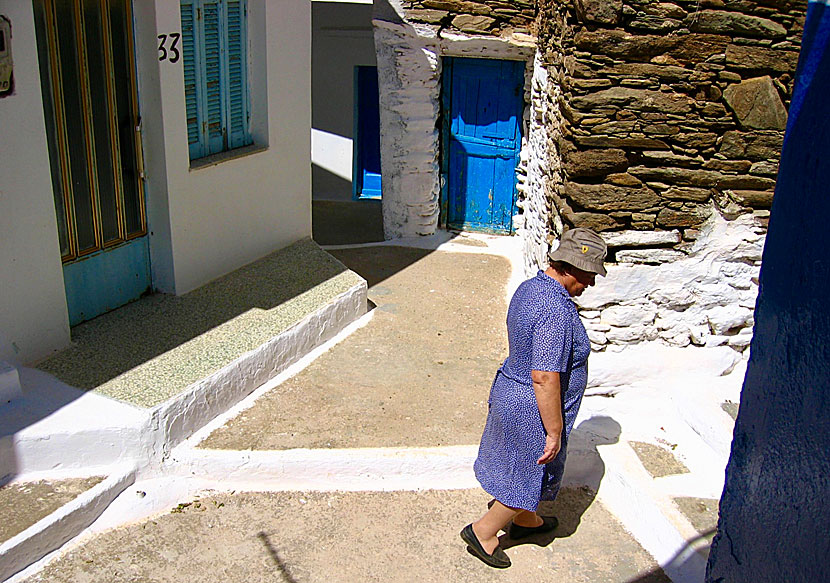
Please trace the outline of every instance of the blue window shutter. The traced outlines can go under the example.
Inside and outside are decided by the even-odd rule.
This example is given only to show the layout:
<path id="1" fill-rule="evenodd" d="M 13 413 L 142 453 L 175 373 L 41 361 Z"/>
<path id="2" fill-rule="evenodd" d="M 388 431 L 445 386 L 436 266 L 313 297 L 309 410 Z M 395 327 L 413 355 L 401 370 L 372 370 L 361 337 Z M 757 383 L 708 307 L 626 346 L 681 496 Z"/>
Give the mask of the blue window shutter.
<path id="1" fill-rule="evenodd" d="M 202 109 L 200 105 L 199 60 L 200 52 L 196 50 L 198 34 L 197 19 L 197 7 L 192 0 L 183 0 L 181 4 L 181 12 L 182 42 L 187 128 L 189 153 L 191 160 L 205 155 L 204 137 L 202 130 Z"/>
<path id="2" fill-rule="evenodd" d="M 247 73 L 247 0 L 181 0 L 182 45 L 189 154 L 191 160 L 250 144 L 249 119 L 250 113 Z"/>
<path id="3" fill-rule="evenodd" d="M 224 56 L 221 4 L 220 0 L 202 0 L 202 27 L 203 33 L 200 46 L 204 73 L 204 128 L 206 135 L 207 150 L 206 154 L 211 154 L 223 151 L 225 147 L 224 130 L 226 126 L 222 95 L 223 91 L 223 68 L 222 63 Z"/>
<path id="4" fill-rule="evenodd" d="M 228 147 L 233 148 L 240 147 L 251 143 L 248 126 L 247 56 L 247 27 L 246 2 L 238 0 L 227 0 L 227 51 L 228 91 L 227 95 L 228 105 Z"/>

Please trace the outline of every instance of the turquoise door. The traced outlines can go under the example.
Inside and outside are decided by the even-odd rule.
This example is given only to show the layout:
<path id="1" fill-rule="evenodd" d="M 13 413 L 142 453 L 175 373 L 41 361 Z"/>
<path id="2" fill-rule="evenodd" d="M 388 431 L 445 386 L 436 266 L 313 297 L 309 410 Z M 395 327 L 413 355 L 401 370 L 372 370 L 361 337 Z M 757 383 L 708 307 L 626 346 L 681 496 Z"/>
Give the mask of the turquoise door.
<path id="1" fill-rule="evenodd" d="M 355 102 L 354 143 L 353 195 L 354 199 L 373 198 L 381 198 L 380 136 L 379 109 L 379 99 L 377 67 L 371 66 L 357 66 L 355 70 Z"/>
<path id="2" fill-rule="evenodd" d="M 51 171 L 70 325 L 77 324 L 138 298 L 150 288 L 149 258 L 143 187 L 140 168 L 141 149 L 134 74 L 131 0 L 34 0 L 40 69 Z"/>
<path id="3" fill-rule="evenodd" d="M 444 122 L 444 148 L 442 160 L 445 187 L 442 207 L 447 227 L 458 229 L 500 233 L 511 233 L 516 193 L 516 171 L 521 145 L 520 121 L 523 105 L 524 63 L 519 61 L 458 58 L 447 58 L 444 65 L 443 90 Z"/>

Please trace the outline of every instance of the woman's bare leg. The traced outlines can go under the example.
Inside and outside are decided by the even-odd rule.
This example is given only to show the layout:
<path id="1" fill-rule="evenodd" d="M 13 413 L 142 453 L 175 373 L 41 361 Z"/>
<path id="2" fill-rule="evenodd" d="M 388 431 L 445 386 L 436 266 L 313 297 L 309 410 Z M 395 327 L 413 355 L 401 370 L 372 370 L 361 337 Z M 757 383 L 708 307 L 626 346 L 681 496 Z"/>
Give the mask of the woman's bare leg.
<path id="1" fill-rule="evenodd" d="M 484 549 L 488 554 L 492 554 L 499 543 L 498 536 L 499 531 L 507 525 L 518 513 L 526 511 L 505 506 L 496 499 L 486 514 L 480 519 L 472 524 L 473 530 L 476 536 Z"/>
<path id="2" fill-rule="evenodd" d="M 513 523 L 519 526 L 532 528 L 540 526 L 545 523 L 542 518 L 535 512 L 525 510 L 521 510 L 513 519 Z"/>

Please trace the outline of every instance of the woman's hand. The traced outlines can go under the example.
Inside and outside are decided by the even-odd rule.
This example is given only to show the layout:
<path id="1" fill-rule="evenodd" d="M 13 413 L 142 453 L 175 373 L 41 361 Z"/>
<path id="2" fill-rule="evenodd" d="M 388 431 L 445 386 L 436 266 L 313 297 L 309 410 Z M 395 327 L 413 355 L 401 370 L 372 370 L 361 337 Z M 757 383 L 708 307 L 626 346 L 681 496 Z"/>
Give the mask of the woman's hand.
<path id="1" fill-rule="evenodd" d="M 546 437 L 544 449 L 542 456 L 536 461 L 539 466 L 550 462 L 554 460 L 561 448 L 561 434 L 548 434 Z"/>

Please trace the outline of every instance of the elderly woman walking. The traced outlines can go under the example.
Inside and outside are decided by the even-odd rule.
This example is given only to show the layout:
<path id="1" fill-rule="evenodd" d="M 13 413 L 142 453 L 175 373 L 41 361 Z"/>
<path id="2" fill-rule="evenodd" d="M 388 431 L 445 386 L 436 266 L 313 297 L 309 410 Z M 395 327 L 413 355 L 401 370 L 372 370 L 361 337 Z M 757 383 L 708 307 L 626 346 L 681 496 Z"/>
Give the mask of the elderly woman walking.
<path id="1" fill-rule="evenodd" d="M 490 508 L 479 520 L 465 527 L 460 533 L 470 552 L 492 567 L 503 568 L 510 566 L 510 560 L 499 545 L 498 532 L 510 523 L 508 534 L 514 540 L 556 529 L 558 522 L 554 517 L 541 517 L 536 512 L 540 500 L 553 500 L 558 493 L 564 470 L 568 436 L 573 426 L 587 383 L 587 360 L 591 350 L 588 337 L 572 300 L 595 282 L 596 275 L 607 275 L 603 264 L 607 251 L 605 243 L 595 232 L 580 227 L 564 232 L 558 248 L 549 254 L 550 266 L 519 286 L 510 303 L 507 318 L 509 355 L 497 373 L 490 392 L 489 410 L 474 470 L 481 487 L 495 498 Z"/>

